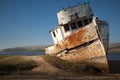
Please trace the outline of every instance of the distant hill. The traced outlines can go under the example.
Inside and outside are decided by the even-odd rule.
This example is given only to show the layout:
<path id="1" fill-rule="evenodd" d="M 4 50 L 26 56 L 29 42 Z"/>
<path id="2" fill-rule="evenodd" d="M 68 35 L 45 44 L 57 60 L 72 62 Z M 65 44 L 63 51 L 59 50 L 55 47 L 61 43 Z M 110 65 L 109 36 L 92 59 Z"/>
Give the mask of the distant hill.
<path id="1" fill-rule="evenodd" d="M 42 46 L 29 46 L 19 47 L 11 48 L 7 48 L 0 51 L 6 52 L 4 51 L 12 51 L 10 52 L 15 51 L 40 51 L 44 50 L 46 46 L 44 45 Z"/>
<path id="2" fill-rule="evenodd" d="M 8 52 L 12 51 L 10 52 L 14 51 L 12 52 L 17 51 L 41 51 L 45 49 L 46 45 L 41 45 L 43 46 L 27 46 L 21 47 L 9 48 L 1 50 L 1 51 L 5 52 L 6 51 L 10 51 Z M 110 43 L 109 46 L 109 52 L 120 52 L 120 43 Z"/>
<path id="3" fill-rule="evenodd" d="M 109 52 L 120 52 L 120 43 L 110 43 L 109 46 Z"/>

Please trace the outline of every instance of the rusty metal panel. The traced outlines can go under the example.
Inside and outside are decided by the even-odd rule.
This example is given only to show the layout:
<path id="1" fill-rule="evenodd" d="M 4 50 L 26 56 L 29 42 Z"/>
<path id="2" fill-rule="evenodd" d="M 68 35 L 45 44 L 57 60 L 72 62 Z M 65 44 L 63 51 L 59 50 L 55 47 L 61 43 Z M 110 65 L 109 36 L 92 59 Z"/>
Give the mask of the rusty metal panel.
<path id="1" fill-rule="evenodd" d="M 68 47 L 67 48 L 69 49 L 79 45 L 81 45 L 90 41 L 97 39 L 98 37 L 95 25 L 93 24 L 95 23 L 90 23 L 90 24 L 82 28 L 75 32 L 64 41 L 66 42 Z"/>
<path id="2" fill-rule="evenodd" d="M 79 29 L 75 32 L 73 33 L 64 40 L 60 42 L 59 42 L 56 44 L 47 48 L 46 49 L 46 54 L 52 54 L 57 53 L 66 49 L 70 49 L 83 44 L 86 43 L 87 43 L 98 38 L 98 36 L 96 28 L 93 22 L 88 25 L 84 27 Z"/>
<path id="3" fill-rule="evenodd" d="M 90 65 L 99 69 L 104 70 L 107 72 L 108 70 L 108 66 L 107 59 L 105 51 L 103 44 L 100 40 L 101 39 L 98 39 L 92 42 L 93 43 L 86 44 L 71 50 L 66 52 L 63 54 L 63 52 L 58 53 L 63 55 L 59 56 L 61 59 L 67 60 L 73 62 L 85 62 Z M 66 47 L 64 43 L 61 42 L 59 45 L 57 45 L 50 47 L 50 51 L 51 49 L 52 51 L 51 47 L 52 48 L 54 49 L 52 50 L 57 50 L 61 48 L 61 50 Z M 61 45 L 62 47 L 59 46 Z M 53 51 L 52 52 L 53 54 Z"/>
<path id="4" fill-rule="evenodd" d="M 93 58 L 102 56 L 106 56 L 106 54 L 104 50 L 104 48 L 100 40 L 99 39 L 95 41 L 89 45 L 78 48 L 77 48 L 74 50 L 69 51 L 67 55 L 67 52 L 66 55 L 65 55 L 60 58 L 67 60 L 75 62 L 81 61 Z"/>

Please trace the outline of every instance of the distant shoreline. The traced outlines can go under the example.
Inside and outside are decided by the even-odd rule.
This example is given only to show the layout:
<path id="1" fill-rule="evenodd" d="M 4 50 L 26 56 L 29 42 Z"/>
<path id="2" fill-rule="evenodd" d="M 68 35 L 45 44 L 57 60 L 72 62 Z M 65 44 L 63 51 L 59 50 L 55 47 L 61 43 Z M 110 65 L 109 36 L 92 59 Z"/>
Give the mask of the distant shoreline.
<path id="1" fill-rule="evenodd" d="M 45 51 L 45 49 L 47 45 L 43 45 L 45 46 L 28 46 L 22 47 L 8 48 L 0 50 L 0 52 L 34 52 Z M 109 51 L 107 52 L 112 53 L 120 53 L 120 44 L 119 43 L 117 44 L 113 43 L 115 44 L 110 44 L 109 47 Z"/>
<path id="2" fill-rule="evenodd" d="M 44 51 L 46 46 L 26 46 L 24 47 L 20 47 L 10 48 L 2 49 L 1 52 L 29 52 L 27 51 L 33 52 L 40 51 Z"/>
<path id="3" fill-rule="evenodd" d="M 1 52 L 37 52 L 46 51 L 44 50 L 30 50 L 20 51 L 12 50 L 14 51 L 9 51 L 3 50 L 5 51 L 0 51 Z"/>

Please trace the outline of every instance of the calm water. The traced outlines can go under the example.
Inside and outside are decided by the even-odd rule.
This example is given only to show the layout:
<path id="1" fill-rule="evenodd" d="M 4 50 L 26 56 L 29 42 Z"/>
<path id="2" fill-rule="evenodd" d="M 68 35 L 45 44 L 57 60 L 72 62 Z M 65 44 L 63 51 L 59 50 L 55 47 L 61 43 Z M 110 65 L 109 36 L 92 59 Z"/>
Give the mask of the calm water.
<path id="1" fill-rule="evenodd" d="M 39 55 L 45 55 L 45 52 L 43 51 L 38 52 L 40 51 L 36 52 L 0 52 L 0 55 L 28 55 L 32 56 Z M 108 54 L 107 55 L 109 60 L 120 60 L 120 53 L 110 53 Z"/>

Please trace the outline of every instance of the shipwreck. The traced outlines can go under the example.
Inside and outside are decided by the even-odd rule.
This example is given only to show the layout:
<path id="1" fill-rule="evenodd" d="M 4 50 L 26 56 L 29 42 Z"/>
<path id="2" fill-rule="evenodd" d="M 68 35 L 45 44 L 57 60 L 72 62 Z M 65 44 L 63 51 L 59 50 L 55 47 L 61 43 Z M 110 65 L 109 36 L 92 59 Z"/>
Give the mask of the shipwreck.
<path id="1" fill-rule="evenodd" d="M 109 39 L 109 29 L 108 24 L 106 21 L 100 20 L 95 16 L 94 15 L 91 8 L 89 3 L 86 3 L 77 5 L 74 6 L 66 8 L 68 9 L 63 9 L 61 10 L 57 13 L 58 19 L 59 24 L 53 29 L 50 32 L 50 33 L 52 36 L 54 43 L 54 45 L 49 46 L 45 48 L 45 53 L 47 54 L 56 56 L 61 58 L 62 59 L 67 60 L 73 62 L 89 62 L 92 66 L 107 72 L 108 70 L 108 65 L 107 56 L 106 56 L 108 51 Z"/>

